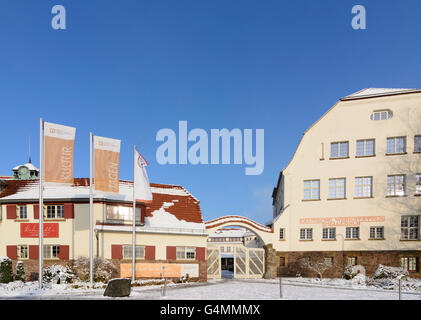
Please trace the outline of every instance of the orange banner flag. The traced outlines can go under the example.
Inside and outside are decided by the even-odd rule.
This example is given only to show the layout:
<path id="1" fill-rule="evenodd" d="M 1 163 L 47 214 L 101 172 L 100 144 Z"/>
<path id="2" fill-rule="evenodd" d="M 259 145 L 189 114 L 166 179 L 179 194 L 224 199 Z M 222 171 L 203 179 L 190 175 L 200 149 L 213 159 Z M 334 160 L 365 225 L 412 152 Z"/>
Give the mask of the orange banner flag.
<path id="1" fill-rule="evenodd" d="M 73 168 L 74 146 L 76 128 L 45 122 L 44 125 L 44 164 L 45 162 L 44 178 L 46 182 L 69 183 L 73 183 Z"/>
<path id="2" fill-rule="evenodd" d="M 117 193 L 119 192 L 119 163 L 120 147 L 121 141 L 114 139 L 94 136 L 94 182 L 95 190 Z"/>

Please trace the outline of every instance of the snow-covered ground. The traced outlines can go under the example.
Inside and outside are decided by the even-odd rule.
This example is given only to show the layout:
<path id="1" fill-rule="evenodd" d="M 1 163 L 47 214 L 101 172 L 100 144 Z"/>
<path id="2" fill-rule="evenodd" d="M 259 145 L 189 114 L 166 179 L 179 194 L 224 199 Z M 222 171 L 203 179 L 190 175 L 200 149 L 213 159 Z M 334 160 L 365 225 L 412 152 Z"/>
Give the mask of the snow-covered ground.
<path id="1" fill-rule="evenodd" d="M 204 283 L 169 284 L 166 289 L 166 295 L 162 297 L 162 285 L 153 285 L 133 287 L 130 297 L 116 299 L 133 299 L 150 300 L 154 299 L 183 300 L 195 299 L 202 300 L 221 300 L 230 299 L 239 300 L 258 299 L 269 300 L 280 299 L 279 279 L 267 280 L 262 279 L 254 280 L 215 279 Z M 397 300 L 399 296 L 397 289 L 384 289 L 371 286 L 364 286 L 348 280 L 338 279 L 327 279 L 320 281 L 316 279 L 300 278 L 282 278 L 282 299 L 293 300 L 307 299 L 316 300 L 356 300 L 360 299 L 367 300 Z M 97 284 L 95 289 L 88 288 L 86 284 L 47 284 L 45 289 L 39 290 L 37 282 L 24 283 L 16 281 L 8 284 L 0 284 L 0 299 L 113 299 L 103 296 L 104 284 Z M 421 280 L 411 280 L 412 284 L 417 283 L 418 290 L 412 285 L 403 290 L 402 299 L 407 300 L 421 300 Z M 146 284 L 147 280 L 141 283 Z"/>

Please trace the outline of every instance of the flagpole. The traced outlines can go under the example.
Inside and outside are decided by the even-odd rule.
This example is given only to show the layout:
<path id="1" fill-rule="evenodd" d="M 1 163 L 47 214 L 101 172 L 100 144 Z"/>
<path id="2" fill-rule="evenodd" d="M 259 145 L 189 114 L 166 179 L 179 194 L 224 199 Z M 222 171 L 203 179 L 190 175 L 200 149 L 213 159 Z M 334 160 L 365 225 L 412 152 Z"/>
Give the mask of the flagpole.
<path id="1" fill-rule="evenodd" d="M 40 160 L 39 183 L 39 246 L 38 250 L 39 268 L 39 288 L 42 289 L 43 261 L 43 215 L 44 213 L 43 206 L 43 153 L 44 133 L 43 135 L 44 127 L 44 122 L 42 118 L 40 118 Z"/>
<path id="2" fill-rule="evenodd" d="M 135 181 L 136 161 L 136 146 L 134 146 L 134 153 L 133 182 L 133 217 L 132 240 L 132 280 L 134 283 L 135 279 L 135 269 L 136 241 L 136 236 L 135 232 L 136 224 L 136 210 L 135 185 Z"/>
<path id="3" fill-rule="evenodd" d="M 89 244 L 90 266 L 90 285 L 93 286 L 93 176 L 93 156 L 92 151 L 93 135 L 91 131 L 90 136 L 90 168 L 89 201 Z"/>

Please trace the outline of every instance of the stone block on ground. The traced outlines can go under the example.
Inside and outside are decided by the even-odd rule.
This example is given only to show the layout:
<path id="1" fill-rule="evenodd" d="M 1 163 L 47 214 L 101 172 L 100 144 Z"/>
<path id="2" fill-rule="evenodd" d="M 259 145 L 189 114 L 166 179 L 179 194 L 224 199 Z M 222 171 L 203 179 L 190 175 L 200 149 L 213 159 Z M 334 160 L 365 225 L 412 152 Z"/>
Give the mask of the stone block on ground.
<path id="1" fill-rule="evenodd" d="M 104 293 L 104 296 L 115 297 L 126 297 L 130 295 L 131 289 L 131 279 L 117 278 L 116 279 L 112 279 L 109 281 Z"/>

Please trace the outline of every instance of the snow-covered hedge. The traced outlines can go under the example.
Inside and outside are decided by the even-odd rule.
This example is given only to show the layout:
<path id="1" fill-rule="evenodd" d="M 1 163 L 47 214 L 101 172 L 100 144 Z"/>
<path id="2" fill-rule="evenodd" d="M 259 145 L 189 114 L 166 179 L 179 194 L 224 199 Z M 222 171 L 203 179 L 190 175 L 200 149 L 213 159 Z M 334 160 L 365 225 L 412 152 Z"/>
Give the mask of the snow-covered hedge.
<path id="1" fill-rule="evenodd" d="M 401 276 L 401 277 L 405 277 L 409 275 L 408 271 L 400 267 L 396 267 L 386 266 L 380 264 L 377 269 L 374 275 L 373 274 L 373 279 L 395 279 Z"/>
<path id="2" fill-rule="evenodd" d="M 365 269 L 363 266 L 359 265 L 351 266 L 353 265 L 349 265 L 345 268 L 344 273 L 344 278 L 349 280 L 352 279 L 359 274 L 361 274 L 365 276 Z"/>
<path id="3" fill-rule="evenodd" d="M 98 257 L 94 258 L 93 272 L 94 270 L 94 282 L 108 282 L 113 276 L 117 271 L 116 267 L 111 261 Z M 76 273 L 80 280 L 84 281 L 88 281 L 90 277 L 89 270 L 90 266 L 89 265 L 89 258 L 85 257 L 78 257 L 74 264 L 74 269 Z"/>
<path id="4" fill-rule="evenodd" d="M 18 280 L 24 282 L 26 281 L 26 276 L 23 263 L 22 261 L 18 261 L 16 265 L 16 271 L 15 280 Z"/>
<path id="5" fill-rule="evenodd" d="M 13 281 L 13 277 L 12 260 L 6 256 L 2 256 L 4 257 L 0 257 L 0 283 L 8 283 L 12 281 Z"/>
<path id="6" fill-rule="evenodd" d="M 76 277 L 76 276 L 72 269 L 67 266 L 57 265 L 55 264 L 49 267 L 48 267 L 43 270 L 43 281 L 48 282 L 50 282 L 58 284 L 68 283 L 72 283 Z"/>

